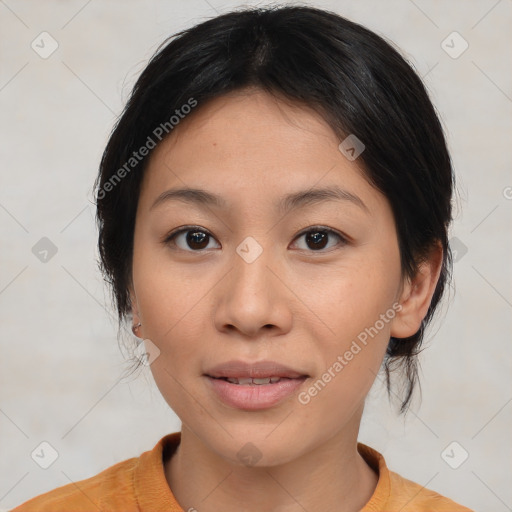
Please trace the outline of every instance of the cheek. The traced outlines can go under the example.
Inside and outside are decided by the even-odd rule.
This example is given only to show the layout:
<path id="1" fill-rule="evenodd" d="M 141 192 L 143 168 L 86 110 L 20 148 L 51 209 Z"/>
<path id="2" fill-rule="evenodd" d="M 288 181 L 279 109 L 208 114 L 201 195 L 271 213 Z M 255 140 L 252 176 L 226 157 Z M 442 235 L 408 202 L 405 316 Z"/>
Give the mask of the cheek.
<path id="1" fill-rule="evenodd" d="M 308 290 L 308 302 L 316 315 L 324 321 L 330 334 L 329 339 L 329 346 L 334 340 L 337 349 L 343 348 L 344 344 L 354 339 L 367 328 L 371 327 L 391 308 L 387 316 L 394 315 L 393 305 L 397 297 L 400 277 L 400 270 L 393 260 L 387 262 L 374 256 L 366 258 L 363 256 L 352 262 L 346 261 L 344 265 L 323 273 L 317 274 L 311 282 L 305 284 L 304 289 Z M 384 323 L 378 322 L 377 328 L 385 334 L 389 333 L 390 325 L 389 317 Z"/>
<path id="2" fill-rule="evenodd" d="M 363 398 L 371 386 L 380 368 L 389 340 L 392 321 L 396 314 L 398 305 L 396 299 L 400 276 L 400 270 L 396 257 L 382 258 L 378 253 L 339 268 L 331 275 L 326 274 L 310 288 L 310 296 L 315 313 L 324 321 L 328 328 L 319 329 L 313 334 L 316 344 L 315 350 L 321 355 L 322 373 L 317 388 L 322 389 L 323 403 L 329 407 L 344 401 L 347 407 Z"/>
<path id="3" fill-rule="evenodd" d="M 133 266 L 133 278 L 138 302 L 140 319 L 143 327 L 143 334 L 159 347 L 163 355 L 170 356 L 168 360 L 173 361 L 195 351 L 194 342 L 201 340 L 207 304 L 207 293 L 213 284 L 208 282 L 208 272 L 196 265 L 193 269 L 182 265 L 178 267 L 166 254 L 164 250 L 152 248 L 149 243 L 139 242 L 139 249 L 134 251 Z M 203 322 L 197 320 L 203 318 Z"/>
<path id="4" fill-rule="evenodd" d="M 134 255 L 134 284 L 136 291 L 144 337 L 150 339 L 161 351 L 150 367 L 156 384 L 166 402 L 180 418 L 188 418 L 193 405 L 195 421 L 201 421 L 202 409 L 196 407 L 189 394 L 194 387 L 198 374 L 194 364 L 204 345 L 204 329 L 207 303 L 205 295 L 205 279 L 185 273 L 183 268 L 175 269 L 169 259 L 164 258 L 155 251 L 141 251 Z"/>
<path id="5" fill-rule="evenodd" d="M 343 424 L 356 413 L 363 403 L 379 372 L 389 339 L 389 331 L 395 311 L 392 307 L 392 296 L 384 286 L 377 294 L 375 281 L 359 280 L 354 276 L 332 288 L 329 296 L 323 296 L 323 310 L 330 329 L 334 334 L 322 337 L 319 330 L 311 335 L 316 341 L 312 349 L 318 358 L 318 374 L 313 376 L 309 386 L 297 398 L 305 416 L 311 418 L 321 418 L 325 434 L 333 434 Z M 358 286 L 366 283 L 367 286 Z"/>

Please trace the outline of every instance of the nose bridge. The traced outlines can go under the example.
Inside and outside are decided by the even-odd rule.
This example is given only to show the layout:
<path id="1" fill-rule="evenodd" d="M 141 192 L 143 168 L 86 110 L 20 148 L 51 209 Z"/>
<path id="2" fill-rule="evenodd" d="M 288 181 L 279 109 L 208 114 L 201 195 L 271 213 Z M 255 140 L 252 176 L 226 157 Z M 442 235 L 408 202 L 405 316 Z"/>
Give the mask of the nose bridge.
<path id="1" fill-rule="evenodd" d="M 240 300 L 243 300 L 250 308 L 251 302 L 253 308 L 263 311 L 263 305 L 269 305 L 270 301 L 268 296 L 275 296 L 275 293 L 271 293 L 274 283 L 271 283 L 270 274 L 268 266 L 272 266 L 272 249 L 264 246 L 253 237 L 247 237 L 238 246 L 233 257 L 233 272 L 231 285 L 233 295 L 238 295 Z"/>
<path id="2" fill-rule="evenodd" d="M 216 317 L 217 328 L 222 330 L 229 326 L 233 327 L 247 335 L 254 335 L 263 327 L 271 325 L 281 330 L 289 328 L 290 316 L 281 285 L 268 267 L 273 268 L 277 266 L 274 260 L 274 251 L 251 237 L 247 237 L 238 246 L 232 258 L 232 270 L 226 283 L 222 290 L 217 304 Z"/>

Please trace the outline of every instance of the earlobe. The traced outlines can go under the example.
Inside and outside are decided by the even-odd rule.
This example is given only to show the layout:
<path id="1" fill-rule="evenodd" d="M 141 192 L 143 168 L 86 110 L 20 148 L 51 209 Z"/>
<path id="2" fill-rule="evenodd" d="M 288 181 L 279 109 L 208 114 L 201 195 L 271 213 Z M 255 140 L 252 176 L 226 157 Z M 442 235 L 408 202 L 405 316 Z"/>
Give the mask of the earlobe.
<path id="1" fill-rule="evenodd" d="M 399 300 L 401 308 L 393 320 L 390 333 L 392 337 L 399 338 L 406 338 L 414 335 L 420 329 L 421 324 L 427 313 L 440 275 L 443 259 L 443 250 L 441 244 L 437 243 L 431 250 L 427 258 L 420 264 L 414 277 L 406 279 Z"/>
<path id="2" fill-rule="evenodd" d="M 136 296 L 133 289 L 133 286 L 130 286 L 129 291 L 129 295 L 131 308 L 132 324 L 131 328 L 133 335 L 139 338 L 143 338 L 143 335 L 141 333 L 141 329 L 142 325 L 140 317 L 138 305 Z"/>

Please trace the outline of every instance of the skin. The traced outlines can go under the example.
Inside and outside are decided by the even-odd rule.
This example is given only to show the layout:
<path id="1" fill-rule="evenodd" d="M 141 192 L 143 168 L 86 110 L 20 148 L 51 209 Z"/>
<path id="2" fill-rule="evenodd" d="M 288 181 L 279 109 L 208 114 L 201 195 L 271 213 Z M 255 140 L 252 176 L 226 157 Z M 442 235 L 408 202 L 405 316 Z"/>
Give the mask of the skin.
<path id="1" fill-rule="evenodd" d="M 378 477 L 357 452 L 357 437 L 365 399 L 380 368 L 390 336 L 405 337 L 416 333 L 428 309 L 441 266 L 441 249 L 435 248 L 412 280 L 402 275 L 394 217 L 387 199 L 367 182 L 357 159 L 351 162 L 337 149 L 340 141 L 325 121 L 313 110 L 281 100 L 256 89 L 234 92 L 200 106 L 174 129 L 171 136 L 154 149 L 142 185 L 136 218 L 131 296 L 133 323 L 142 322 L 137 335 L 154 343 L 161 352 L 150 367 L 162 395 L 182 421 L 182 440 L 174 456 L 164 462 L 167 481 L 184 511 L 192 507 L 201 512 L 252 510 L 357 512 L 372 497 Z M 342 355 L 361 332 L 391 308 L 396 313 L 370 342 L 305 406 L 294 395 L 276 406 L 262 411 L 246 411 L 226 406 L 211 391 L 203 375 L 211 366 L 234 359 L 248 361 L 273 360 L 310 375 L 299 391 L 307 389 Z M 295 208 L 284 215 L 274 204 L 288 193 L 334 185 L 358 197 L 365 207 L 348 200 L 325 200 Z M 221 196 L 227 204 L 222 207 L 169 200 L 150 208 L 163 191 L 176 187 L 196 187 Z M 166 236 L 178 227 L 196 225 L 212 235 L 198 252 L 186 244 L 186 234 L 165 243 Z M 299 234 L 307 227 L 328 227 L 348 238 L 347 243 L 331 234 L 326 247 L 318 250 Z M 264 250 L 256 260 L 248 264 L 235 250 L 247 236 L 253 237 Z M 262 457 L 252 466 L 245 466 L 236 453 L 250 441 Z"/>

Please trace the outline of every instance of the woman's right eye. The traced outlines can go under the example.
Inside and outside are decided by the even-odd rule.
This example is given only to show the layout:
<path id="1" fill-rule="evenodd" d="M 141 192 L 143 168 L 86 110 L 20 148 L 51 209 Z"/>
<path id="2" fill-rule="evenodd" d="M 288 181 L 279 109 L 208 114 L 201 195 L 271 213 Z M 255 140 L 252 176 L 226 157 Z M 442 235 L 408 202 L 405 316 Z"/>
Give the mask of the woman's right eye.
<path id="1" fill-rule="evenodd" d="M 220 248 L 220 244 L 217 243 L 218 247 L 208 247 L 210 242 L 211 241 L 215 240 L 209 232 L 198 226 L 191 226 L 175 231 L 165 238 L 164 243 L 167 245 L 171 244 L 176 246 L 180 249 L 189 252 L 201 252 L 207 249 Z"/>

